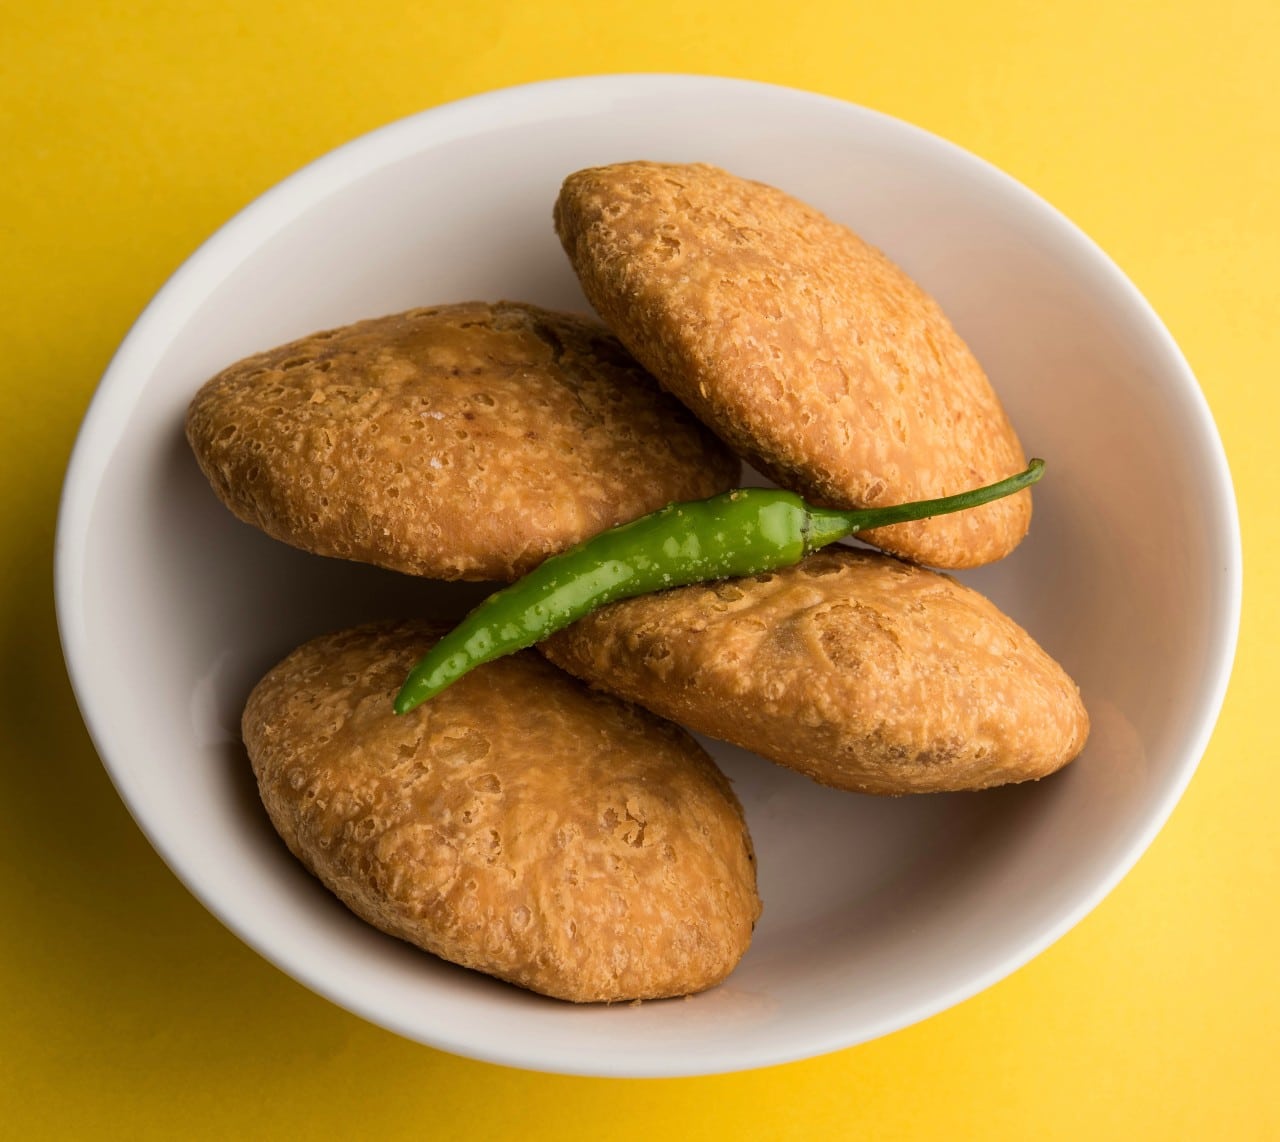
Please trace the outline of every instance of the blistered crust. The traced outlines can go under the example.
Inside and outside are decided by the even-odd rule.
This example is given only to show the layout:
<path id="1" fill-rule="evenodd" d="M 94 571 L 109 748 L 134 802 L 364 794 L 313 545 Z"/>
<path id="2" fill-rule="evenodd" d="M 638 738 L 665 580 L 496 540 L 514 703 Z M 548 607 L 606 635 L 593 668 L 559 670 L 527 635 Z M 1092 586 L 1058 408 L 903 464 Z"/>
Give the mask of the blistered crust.
<path id="1" fill-rule="evenodd" d="M 540 648 L 554 663 L 599 687 L 705 734 L 727 740 L 839 789 L 881 794 L 977 789 L 1043 777 L 1075 758 L 1084 746 L 1090 724 L 1076 684 L 1025 631 L 982 596 L 950 578 L 879 554 L 833 546 L 775 574 L 682 588 L 612 604 L 549 638 Z"/>
<path id="2" fill-rule="evenodd" d="M 323 332 L 245 359 L 210 380 L 193 399 L 187 418 L 187 437 L 216 493 L 238 517 L 299 548 L 439 579 L 514 579 L 551 555 L 597 532 L 679 500 L 710 496 L 736 484 L 740 463 L 638 366 L 599 322 L 517 303 L 474 303 L 419 309 Z"/>
<path id="3" fill-rule="evenodd" d="M 727 975 L 745 951 L 760 910 L 750 838 L 731 786 L 701 748 L 682 729 L 587 688 L 528 651 L 484 665 L 411 714 L 396 718 L 390 701 L 409 668 L 441 632 L 422 623 L 357 628 L 311 641 L 274 668 L 253 691 L 243 717 L 243 734 L 267 811 L 290 850 L 361 918 L 441 957 L 547 995 L 583 1003 L 684 995 L 712 986 Z"/>
<path id="4" fill-rule="evenodd" d="M 588 299 L 635 357 L 736 451 L 779 483 L 829 507 L 858 508 L 942 496 L 993 482 L 1026 467 L 1021 445 L 983 370 L 932 298 L 886 257 L 845 227 L 780 191 L 709 166 L 636 162 L 579 171 L 565 181 L 555 208 L 555 225 Z M 1032 510 L 1027 491 L 973 511 L 864 533 L 868 542 L 919 562 L 948 569 L 980 565 L 1007 555 L 1026 533 Z"/>

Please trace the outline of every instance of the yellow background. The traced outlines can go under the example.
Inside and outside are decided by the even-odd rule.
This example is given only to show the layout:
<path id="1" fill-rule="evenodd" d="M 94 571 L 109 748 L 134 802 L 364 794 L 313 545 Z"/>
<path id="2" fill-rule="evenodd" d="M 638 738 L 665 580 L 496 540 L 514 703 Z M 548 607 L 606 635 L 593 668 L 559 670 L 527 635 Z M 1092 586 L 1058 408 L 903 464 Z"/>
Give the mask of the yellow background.
<path id="1" fill-rule="evenodd" d="M 1280 7 L 1271 0 L 1032 0 L 839 0 L 697 4 L 688 0 L 423 2 L 242 0 L 232 3 L 0 3 L 0 904 L 0 1136 L 18 1138 L 492 1138 L 1259 1139 L 1280 1137 L 1277 864 L 1277 614 L 1271 568 L 1279 553 L 1280 304 Z M 1215 412 L 1237 480 L 1248 570 L 1244 622 L 1235 676 L 1214 742 L 1185 799 L 1140 865 L 1092 916 L 1029 967 L 964 1005 L 876 1043 L 807 1062 L 736 1076 L 641 1083 L 539 1076 L 453 1058 L 399 1039 L 327 1004 L 258 958 L 201 909 L 153 854 L 114 795 L 79 721 L 58 653 L 51 595 L 52 539 L 59 485 L 78 422 L 112 351 L 164 278 L 222 221 L 302 163 L 386 121 L 489 88 L 562 75 L 641 69 L 745 76 L 816 90 L 883 110 L 933 130 L 1005 168 L 1083 225 L 1146 293 L 1185 351 Z"/>

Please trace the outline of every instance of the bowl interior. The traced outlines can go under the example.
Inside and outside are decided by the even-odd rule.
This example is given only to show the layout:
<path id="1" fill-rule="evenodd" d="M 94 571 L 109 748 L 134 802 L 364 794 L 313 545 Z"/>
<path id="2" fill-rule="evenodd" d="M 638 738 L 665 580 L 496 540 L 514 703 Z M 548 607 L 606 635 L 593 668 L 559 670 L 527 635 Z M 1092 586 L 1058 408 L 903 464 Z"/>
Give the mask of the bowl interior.
<path id="1" fill-rule="evenodd" d="M 285 970 L 339 1003 L 405 1035 L 461 1053 L 540 1069 L 609 1074 L 690 1074 L 774 1063 L 865 1040 L 941 1009 L 1012 971 L 1092 907 L 1150 841 L 1191 774 L 1216 714 L 1234 643 L 1239 574 L 1234 506 L 1218 440 L 1193 379 L 1155 317 L 1113 266 L 1066 221 L 1009 179 L 956 148 L 893 120 L 817 96 L 738 82 L 665 77 L 565 81 L 478 98 L 395 124 L 322 160 L 266 196 L 212 239 L 157 298 L 113 363 L 86 422 L 69 475 L 59 537 L 59 619 L 78 697 L 108 769 L 141 825 L 175 871 L 226 923 Z M 299 554 L 238 523 L 213 499 L 182 438 L 184 407 L 203 380 L 236 358 L 319 328 L 432 302 L 509 298 L 574 309 L 587 308 L 550 225 L 551 206 L 563 176 L 581 167 L 637 157 L 714 163 L 787 189 L 850 225 L 897 260 L 934 293 L 985 365 L 1030 453 L 1048 459 L 1029 539 L 1003 563 L 965 576 L 1027 627 L 1080 683 L 1094 723 L 1086 753 L 1063 773 L 1030 787 L 889 801 L 835 793 L 735 749 L 707 743 L 738 787 L 756 843 L 765 910 L 749 954 L 725 986 L 691 1000 L 576 1009 L 467 973 L 380 935 L 346 913 L 286 853 L 261 811 L 237 731 L 240 708 L 256 677 L 301 640 L 351 622 L 396 614 L 458 614 L 484 588 L 443 586 Z"/>

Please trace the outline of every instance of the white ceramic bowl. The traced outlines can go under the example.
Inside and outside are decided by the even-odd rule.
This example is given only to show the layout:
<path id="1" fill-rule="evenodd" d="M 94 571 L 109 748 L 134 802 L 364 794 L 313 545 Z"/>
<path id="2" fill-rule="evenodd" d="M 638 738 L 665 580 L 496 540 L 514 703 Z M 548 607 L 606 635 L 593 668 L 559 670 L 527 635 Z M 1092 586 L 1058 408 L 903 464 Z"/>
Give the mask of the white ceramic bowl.
<path id="1" fill-rule="evenodd" d="M 403 120 L 336 150 L 262 197 L 209 240 L 159 293 L 115 356 L 86 417 L 67 478 L 58 533 L 57 598 L 64 649 L 84 718 L 119 792 L 163 859 L 222 922 L 289 974 L 348 1009 L 410 1038 L 464 1055 L 541 1070 L 614 1075 L 688 1075 L 774 1064 L 865 1041 L 947 1008 L 1016 969 L 1085 916 L 1132 865 L 1166 819 L 1201 757 L 1221 703 L 1234 651 L 1240 590 L 1238 522 L 1224 453 L 1195 380 L 1158 318 L 1113 264 L 1071 223 L 1007 176 L 952 145 L 894 119 L 817 95 L 737 81 L 693 77 L 622 76 L 556 81 L 477 97 Z M 764 910 L 751 950 L 726 985 L 691 1000 L 576 1009 L 464 971 L 375 932 L 346 912 L 286 853 L 262 813 L 238 736 L 238 716 L 252 682 L 298 642 L 351 621 L 458 606 L 459 591 L 295 552 L 236 522 L 207 489 L 182 438 L 184 407 L 202 381 L 235 358 L 320 328 L 433 302 L 507 298 L 586 308 L 550 223 L 559 181 L 580 167 L 639 157 L 713 163 L 784 188 L 852 226 L 909 270 L 938 298 L 987 369 L 1029 451 L 1049 459 L 1029 539 L 1006 561 L 965 577 L 1023 623 L 1080 683 L 1094 723 L 1086 753 L 1063 773 L 1036 785 L 978 794 L 883 800 L 836 793 L 732 748 L 711 746 L 741 793 L 758 851 Z"/>

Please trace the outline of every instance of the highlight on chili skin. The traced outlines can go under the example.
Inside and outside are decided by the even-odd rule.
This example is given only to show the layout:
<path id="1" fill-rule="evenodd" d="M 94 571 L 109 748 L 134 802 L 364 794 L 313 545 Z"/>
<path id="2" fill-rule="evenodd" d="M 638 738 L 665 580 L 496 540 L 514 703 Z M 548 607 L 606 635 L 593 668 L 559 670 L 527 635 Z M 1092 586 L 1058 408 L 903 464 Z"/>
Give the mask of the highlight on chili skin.
<path id="1" fill-rule="evenodd" d="M 966 510 L 1009 496 L 1039 481 L 1045 461 L 1033 458 L 1024 471 L 986 486 L 945 497 L 877 508 L 843 511 L 809 506 L 796 494 L 779 489 L 741 488 L 701 501 L 678 502 L 593 537 L 547 560 L 516 582 L 488 596 L 414 666 L 394 701 L 395 714 L 406 714 L 481 664 L 531 646 L 607 603 L 673 587 L 711 580 L 753 575 L 794 564 L 811 552 L 857 532 Z"/>

